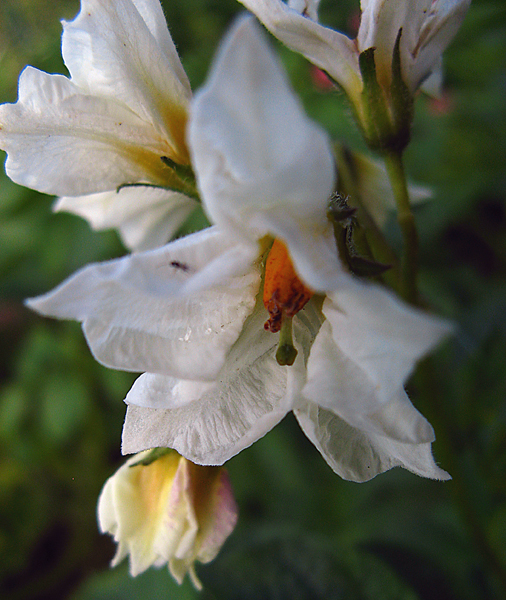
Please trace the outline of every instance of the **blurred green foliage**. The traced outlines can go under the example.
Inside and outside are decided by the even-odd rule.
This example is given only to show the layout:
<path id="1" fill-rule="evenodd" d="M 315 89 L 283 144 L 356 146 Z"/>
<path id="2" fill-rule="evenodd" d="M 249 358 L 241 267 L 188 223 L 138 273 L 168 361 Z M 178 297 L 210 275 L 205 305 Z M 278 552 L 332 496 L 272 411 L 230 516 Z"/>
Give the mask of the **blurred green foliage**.
<path id="1" fill-rule="evenodd" d="M 405 158 L 412 179 L 433 187 L 436 199 L 416 209 L 421 241 L 421 288 L 428 305 L 458 323 L 456 337 L 421 367 L 408 388 L 415 405 L 432 421 L 436 431 L 435 455 L 455 479 L 445 484 L 424 480 L 397 469 L 361 485 L 342 481 L 331 472 L 291 417 L 251 448 L 230 461 L 229 468 L 241 511 L 239 525 L 217 560 L 197 570 L 205 585 L 201 599 L 291 599 L 452 600 L 497 599 L 506 595 L 506 205 L 506 12 L 502 0 L 474 0 L 462 30 L 445 56 L 446 88 L 441 100 L 418 97 L 412 143 Z M 125 397 L 134 377 L 105 369 L 93 361 L 77 324 L 44 320 L 24 309 L 23 299 L 48 290 L 83 264 L 124 254 L 115 232 L 93 233 L 79 217 L 51 213 L 52 199 L 17 186 L 0 173 L 0 596 L 6 600 L 70 599 L 74 600 L 189 599 L 199 596 L 187 581 L 179 588 L 163 568 L 130 580 L 126 564 L 112 571 L 106 567 L 115 549 L 108 537 L 98 535 L 95 523 L 96 499 L 105 480 L 123 462 L 118 452 Z M 65 72 L 60 53 L 60 18 L 72 18 L 78 10 L 77 0 L 2 0 L 0 7 L 0 101 L 15 102 L 17 75 L 27 63 L 50 72 Z M 195 90 L 202 84 L 221 35 L 241 7 L 233 0 L 166 1 L 164 5 L 171 31 Z M 272 40 L 287 68 L 293 84 L 311 116 L 324 125 L 332 136 L 360 149 L 362 144 L 341 93 L 319 89 L 310 65 Z M 358 2 L 322 0 L 321 21 L 350 32 L 356 19 Z M 387 232 L 394 247 L 399 245 L 399 235 L 393 218 Z"/>

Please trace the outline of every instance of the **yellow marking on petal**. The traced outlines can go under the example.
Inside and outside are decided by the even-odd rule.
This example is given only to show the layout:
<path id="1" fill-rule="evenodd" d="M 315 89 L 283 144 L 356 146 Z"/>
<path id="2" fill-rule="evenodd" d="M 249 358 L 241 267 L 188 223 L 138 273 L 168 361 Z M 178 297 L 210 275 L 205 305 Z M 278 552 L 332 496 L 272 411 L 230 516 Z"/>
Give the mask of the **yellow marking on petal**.
<path id="1" fill-rule="evenodd" d="M 172 151 L 168 156 L 175 162 L 179 164 L 186 165 L 190 164 L 190 160 L 189 151 L 186 144 L 186 129 L 188 117 L 187 111 L 185 107 L 175 105 L 171 104 L 166 107 L 163 116 L 165 124 L 170 133 L 173 143 L 171 146 Z"/>
<path id="2" fill-rule="evenodd" d="M 160 502 L 160 498 L 168 495 L 172 486 L 175 475 L 179 465 L 179 461 L 180 457 L 175 453 L 161 457 L 146 467 L 142 465 L 135 467 L 139 469 L 138 473 L 139 489 L 145 506 L 149 513 L 157 512 L 161 508 L 165 508 L 164 504 Z"/>
<path id="3" fill-rule="evenodd" d="M 163 187 L 167 187 L 184 190 L 184 185 L 175 172 L 163 162 L 161 157 L 165 154 L 160 154 L 151 150 L 132 144 L 117 142 L 115 145 L 119 154 L 123 155 L 126 159 L 138 168 L 140 167 L 146 174 L 149 182 Z M 170 154 L 167 150 L 165 155 Z"/>

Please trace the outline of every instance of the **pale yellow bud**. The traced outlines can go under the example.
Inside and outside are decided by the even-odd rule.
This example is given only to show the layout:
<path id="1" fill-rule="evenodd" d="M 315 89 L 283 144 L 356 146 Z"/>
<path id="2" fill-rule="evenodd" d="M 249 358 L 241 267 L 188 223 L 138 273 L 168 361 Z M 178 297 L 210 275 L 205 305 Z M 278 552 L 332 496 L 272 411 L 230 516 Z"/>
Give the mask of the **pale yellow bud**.
<path id="1" fill-rule="evenodd" d="M 115 566 L 129 554 L 131 576 L 136 576 L 151 566 L 159 567 L 166 563 L 173 577 L 180 583 L 188 572 L 196 588 L 201 589 L 201 584 L 195 573 L 194 564 L 197 560 L 203 563 L 211 561 L 216 555 L 236 524 L 237 510 L 227 472 L 224 468 L 195 465 L 181 456 L 175 451 L 170 451 L 147 465 L 141 463 L 152 451 L 144 451 L 130 458 L 105 484 L 98 501 L 98 520 L 101 531 L 112 535 L 119 546 L 110 566 Z"/>

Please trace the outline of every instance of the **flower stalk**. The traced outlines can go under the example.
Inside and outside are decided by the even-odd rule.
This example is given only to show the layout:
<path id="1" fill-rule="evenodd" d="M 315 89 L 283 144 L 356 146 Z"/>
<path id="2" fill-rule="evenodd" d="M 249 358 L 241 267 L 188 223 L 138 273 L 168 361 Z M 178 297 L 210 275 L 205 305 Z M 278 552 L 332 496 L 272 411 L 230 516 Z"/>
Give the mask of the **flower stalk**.
<path id="1" fill-rule="evenodd" d="M 397 208 L 397 219 L 401 230 L 403 241 L 403 250 L 401 260 L 401 283 L 400 295 L 408 302 L 414 305 L 418 304 L 417 278 L 418 274 L 418 236 L 414 216 L 411 209 L 406 178 L 401 153 L 389 152 L 384 155 L 385 164 L 392 187 Z"/>

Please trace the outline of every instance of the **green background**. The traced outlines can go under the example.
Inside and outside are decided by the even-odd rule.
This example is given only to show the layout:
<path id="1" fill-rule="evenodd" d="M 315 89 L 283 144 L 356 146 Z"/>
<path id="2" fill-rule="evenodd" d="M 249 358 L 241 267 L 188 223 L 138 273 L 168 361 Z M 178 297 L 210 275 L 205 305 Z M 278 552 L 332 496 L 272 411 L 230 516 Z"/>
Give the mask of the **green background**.
<path id="1" fill-rule="evenodd" d="M 436 199 L 416 209 L 421 241 L 421 290 L 433 310 L 457 322 L 457 333 L 418 372 L 407 388 L 415 405 L 433 422 L 437 438 L 434 449 L 437 462 L 453 475 L 451 482 L 432 482 L 396 468 L 366 484 L 346 483 L 333 474 L 290 416 L 263 439 L 227 463 L 240 508 L 239 525 L 215 562 L 197 569 L 206 588 L 201 599 L 296 599 L 447 600 L 496 599 L 506 597 L 506 405 L 506 275 L 506 51 L 506 13 L 502 0 L 475 0 L 458 36 L 445 55 L 446 83 L 442 100 L 417 99 L 412 141 L 405 158 L 411 179 L 432 186 Z M 114 232 L 92 233 L 86 223 L 75 216 L 51 213 L 53 199 L 18 186 L 0 174 L 0 598 L 9 599 L 127 600 L 131 598 L 188 599 L 198 596 L 189 583 L 177 587 L 165 569 L 149 571 L 135 579 L 129 578 L 126 564 L 112 571 L 107 568 L 115 548 L 108 536 L 99 536 L 96 527 L 96 500 L 104 482 L 122 462 L 119 447 L 125 397 L 134 377 L 105 369 L 92 360 L 78 324 L 45 320 L 24 308 L 23 299 L 47 291 L 83 264 L 125 254 Z M 60 56 L 60 18 L 73 19 L 79 3 L 61 0 L 0 0 L 0 102 L 15 102 L 18 74 L 27 63 L 49 72 L 66 72 Z M 164 3 L 169 26 L 195 90 L 202 84 L 220 38 L 241 6 L 231 0 L 172 0 Z M 318 89 L 307 61 L 273 41 L 308 112 L 334 136 L 360 149 L 362 144 L 341 94 Z M 322 0 L 320 20 L 350 33 L 358 16 L 356 1 Z M 399 235 L 393 219 L 387 228 L 391 243 L 398 247 Z"/>

